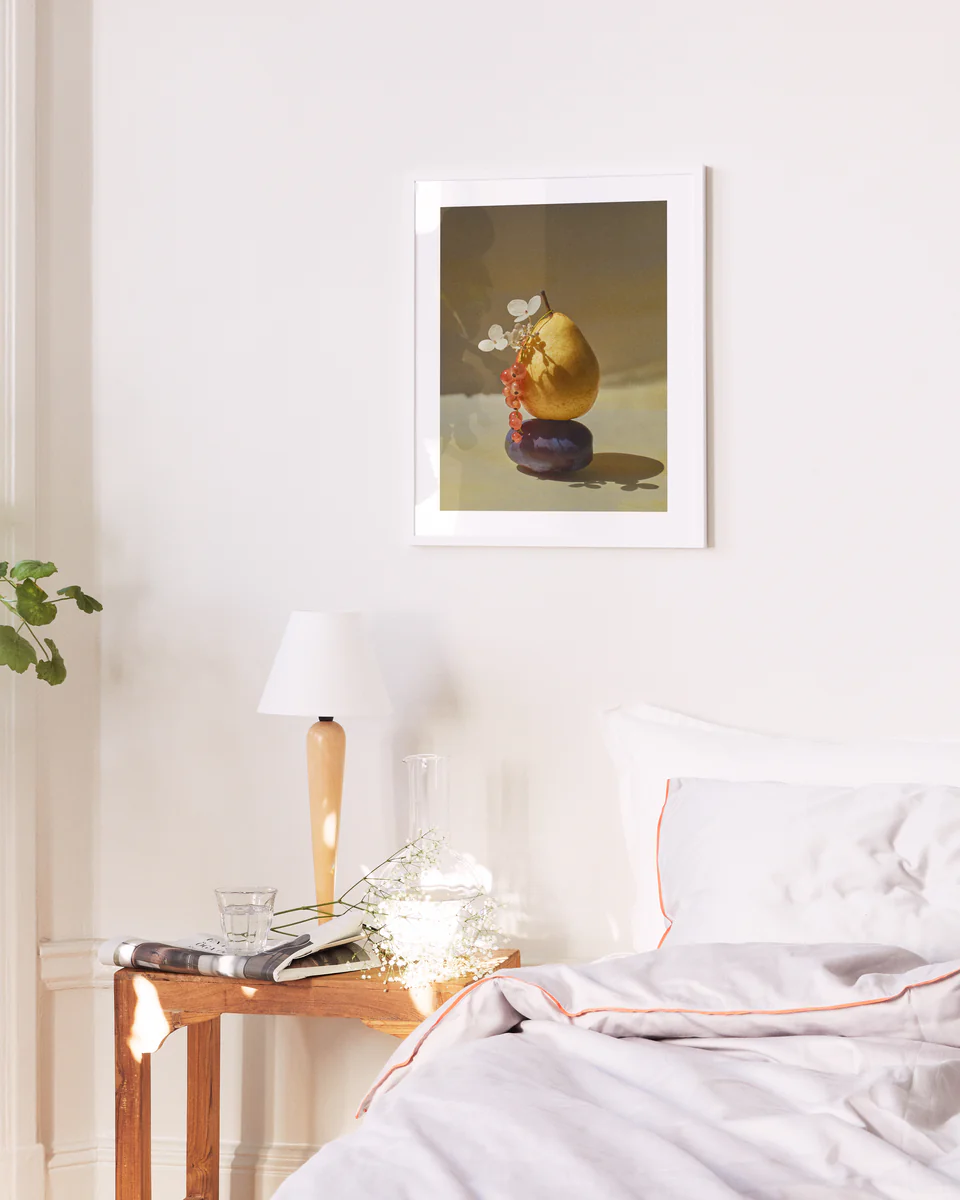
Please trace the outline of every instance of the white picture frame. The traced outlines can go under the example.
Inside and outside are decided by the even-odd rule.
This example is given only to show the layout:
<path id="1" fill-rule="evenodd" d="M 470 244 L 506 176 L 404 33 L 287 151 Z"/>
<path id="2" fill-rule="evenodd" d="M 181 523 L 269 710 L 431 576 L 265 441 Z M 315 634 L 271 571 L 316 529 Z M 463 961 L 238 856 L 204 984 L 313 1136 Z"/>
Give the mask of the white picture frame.
<path id="1" fill-rule="evenodd" d="M 422 181 L 415 182 L 415 424 L 413 543 L 421 545 L 696 548 L 706 546 L 705 310 L 705 168 L 695 168 L 613 177 Z M 511 511 L 441 508 L 440 477 L 441 461 L 440 372 L 441 350 L 441 216 L 444 209 L 465 206 L 608 204 L 641 201 L 666 201 L 666 461 L 669 465 L 665 511 Z"/>

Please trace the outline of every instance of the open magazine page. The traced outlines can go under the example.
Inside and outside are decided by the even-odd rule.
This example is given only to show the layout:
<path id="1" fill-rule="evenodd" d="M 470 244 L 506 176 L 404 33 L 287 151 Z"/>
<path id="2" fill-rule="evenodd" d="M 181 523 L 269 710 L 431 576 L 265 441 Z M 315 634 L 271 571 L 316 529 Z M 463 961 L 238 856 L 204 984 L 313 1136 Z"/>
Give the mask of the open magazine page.
<path id="1" fill-rule="evenodd" d="M 279 982 L 321 975 L 327 975 L 362 970 L 367 971 L 379 969 L 379 961 L 365 941 L 348 943 L 317 951 L 309 955 L 294 959 L 289 966 L 282 968 L 275 977 Z"/>
<path id="2" fill-rule="evenodd" d="M 104 943 L 99 950 L 100 962 L 121 967 L 277 982 L 288 979 L 365 969 L 376 965 L 376 961 L 363 944 L 360 922 L 352 913 L 315 926 L 298 937 L 280 940 L 260 954 L 248 956 L 230 954 L 228 942 L 216 935 L 200 935 L 172 944 L 129 938 Z"/>
<path id="3" fill-rule="evenodd" d="M 272 970 L 271 978 L 278 983 L 287 980 L 379 967 L 379 962 L 362 939 L 317 948 L 314 940 L 300 946 L 301 938 L 296 941 L 269 945 L 264 954 L 243 959 L 246 964 L 255 963 L 252 974 L 249 966 L 244 968 L 243 978 L 265 978 L 260 964 L 275 954 L 286 955 L 278 965 L 268 968 Z M 224 974 L 225 959 L 237 957 L 230 955 L 229 946 L 225 939 L 217 935 L 199 935 L 193 938 L 179 940 L 176 946 L 218 956 L 221 960 L 221 969 L 214 973 Z"/>
<path id="4" fill-rule="evenodd" d="M 101 961 L 107 952 L 112 952 L 108 962 L 120 967 L 132 967 L 142 970 L 149 970 L 274 981 L 283 967 L 290 962 L 297 949 L 309 951 L 309 937 L 304 937 L 256 955 L 244 956 L 213 952 L 206 949 L 155 942 L 127 940 L 104 945 L 101 949 Z"/>

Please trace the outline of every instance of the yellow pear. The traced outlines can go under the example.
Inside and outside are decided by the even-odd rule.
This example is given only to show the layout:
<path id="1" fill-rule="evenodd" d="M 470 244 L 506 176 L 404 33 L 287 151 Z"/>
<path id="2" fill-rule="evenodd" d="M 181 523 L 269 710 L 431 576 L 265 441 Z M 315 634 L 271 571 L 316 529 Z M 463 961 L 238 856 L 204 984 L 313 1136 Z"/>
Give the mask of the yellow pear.
<path id="1" fill-rule="evenodd" d="M 523 406 L 536 418 L 552 420 L 566 420 L 578 418 L 592 407 L 599 391 L 600 369 L 596 356 L 578 326 L 567 315 L 552 310 L 537 324 L 520 356 L 527 370 L 523 385 Z"/>

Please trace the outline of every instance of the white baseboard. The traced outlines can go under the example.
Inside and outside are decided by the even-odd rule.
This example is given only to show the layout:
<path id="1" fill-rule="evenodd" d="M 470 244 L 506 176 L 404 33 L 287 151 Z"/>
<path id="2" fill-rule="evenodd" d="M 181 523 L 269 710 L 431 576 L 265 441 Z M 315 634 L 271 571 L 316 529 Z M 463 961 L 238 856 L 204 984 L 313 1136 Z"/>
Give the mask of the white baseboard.
<path id="1" fill-rule="evenodd" d="M 234 1141 L 221 1143 L 221 1200 L 230 1200 L 232 1186 L 235 1200 L 266 1200 L 281 1183 L 316 1152 L 317 1147 L 303 1144 L 285 1143 L 257 1148 Z M 112 1140 L 106 1139 L 89 1146 L 67 1146 L 56 1150 L 47 1162 L 47 1200 L 109 1200 L 113 1195 L 114 1148 Z M 185 1167 L 185 1146 L 182 1140 L 171 1138 L 155 1139 L 151 1142 L 155 1200 L 183 1195 Z"/>
<path id="2" fill-rule="evenodd" d="M 47 1161 L 46 1200 L 98 1200 L 101 1196 L 106 1200 L 109 1194 L 106 1189 L 106 1173 L 100 1171 L 96 1147 L 63 1150 L 56 1153 Z M 98 1183 L 98 1176 L 104 1175 L 103 1184 Z"/>
<path id="3" fill-rule="evenodd" d="M 11 1188 L 10 1195 L 19 1200 L 42 1200 L 44 1193 L 44 1147 L 38 1144 L 0 1150 L 0 1179 Z"/>

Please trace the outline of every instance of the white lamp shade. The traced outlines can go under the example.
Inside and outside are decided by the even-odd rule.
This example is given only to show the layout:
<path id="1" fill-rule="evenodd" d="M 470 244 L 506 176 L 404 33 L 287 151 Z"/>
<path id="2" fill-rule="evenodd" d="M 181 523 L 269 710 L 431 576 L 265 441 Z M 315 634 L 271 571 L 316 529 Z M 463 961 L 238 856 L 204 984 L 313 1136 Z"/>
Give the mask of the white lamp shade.
<path id="1" fill-rule="evenodd" d="M 295 611 L 291 615 L 258 706 L 258 713 L 326 717 L 386 715 L 392 710 L 367 630 L 360 613 L 328 613 Z"/>

